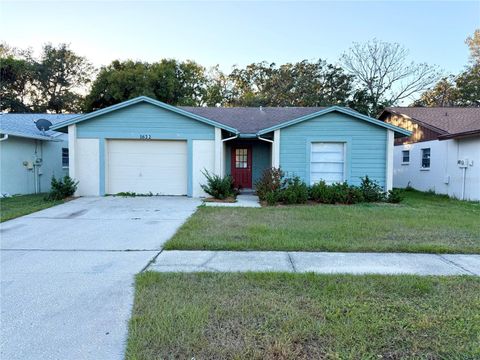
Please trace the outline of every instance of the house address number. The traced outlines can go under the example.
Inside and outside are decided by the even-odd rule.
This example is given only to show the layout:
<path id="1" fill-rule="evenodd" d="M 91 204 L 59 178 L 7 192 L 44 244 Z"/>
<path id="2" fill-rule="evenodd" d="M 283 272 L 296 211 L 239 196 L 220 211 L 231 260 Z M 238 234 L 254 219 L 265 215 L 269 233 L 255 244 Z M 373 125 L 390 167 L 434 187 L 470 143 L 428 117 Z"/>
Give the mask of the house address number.
<path id="1" fill-rule="evenodd" d="M 140 134 L 140 139 L 146 140 L 150 140 L 152 138 L 150 134 Z"/>

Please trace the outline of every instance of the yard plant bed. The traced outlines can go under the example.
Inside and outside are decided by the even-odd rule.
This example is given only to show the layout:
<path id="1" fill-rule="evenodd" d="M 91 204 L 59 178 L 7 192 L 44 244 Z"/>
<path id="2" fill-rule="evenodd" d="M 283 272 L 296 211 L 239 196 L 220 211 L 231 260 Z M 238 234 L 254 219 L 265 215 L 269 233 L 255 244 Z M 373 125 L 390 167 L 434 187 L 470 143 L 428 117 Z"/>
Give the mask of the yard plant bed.
<path id="1" fill-rule="evenodd" d="M 275 250 L 298 251 L 348 251 L 443 253 L 480 253 L 480 203 L 459 201 L 442 196 L 414 191 L 406 191 L 404 201 L 400 204 L 389 204 L 381 203 L 346 205 L 305 205 L 258 208 L 222 208 L 202 207 L 183 225 L 172 239 L 165 245 L 165 249 L 228 250 Z"/>
<path id="2" fill-rule="evenodd" d="M 477 297 L 480 292 L 480 279 L 472 277 L 363 276 L 266 273 L 225 274 L 189 273 L 159 273 L 147 272 L 137 276 L 135 302 L 129 329 L 127 359 L 248 359 L 472 359 L 480 357 L 480 304 Z"/>
<path id="3" fill-rule="evenodd" d="M 41 210 L 60 204 L 64 203 L 64 200 L 44 200 L 48 194 L 31 194 L 29 195 L 19 195 L 6 198 L 0 198 L 0 222 L 6 221 L 15 218 L 22 216 Z"/>

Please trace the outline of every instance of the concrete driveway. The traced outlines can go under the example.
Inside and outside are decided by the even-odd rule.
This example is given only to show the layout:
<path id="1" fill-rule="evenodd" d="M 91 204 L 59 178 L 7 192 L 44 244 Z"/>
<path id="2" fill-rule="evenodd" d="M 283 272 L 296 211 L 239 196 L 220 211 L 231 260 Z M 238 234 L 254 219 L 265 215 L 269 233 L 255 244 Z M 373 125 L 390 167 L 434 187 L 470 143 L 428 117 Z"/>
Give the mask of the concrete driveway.
<path id="1" fill-rule="evenodd" d="M 104 197 L 100 198 L 82 198 L 26 216 L 0 224 L 1 246 L 1 359 L 121 359 L 124 355 L 127 326 L 133 300 L 133 286 L 134 275 L 141 271 L 159 252 L 163 243 L 171 237 L 182 223 L 201 205 L 199 200 L 181 197 L 141 197 L 131 198 Z"/>

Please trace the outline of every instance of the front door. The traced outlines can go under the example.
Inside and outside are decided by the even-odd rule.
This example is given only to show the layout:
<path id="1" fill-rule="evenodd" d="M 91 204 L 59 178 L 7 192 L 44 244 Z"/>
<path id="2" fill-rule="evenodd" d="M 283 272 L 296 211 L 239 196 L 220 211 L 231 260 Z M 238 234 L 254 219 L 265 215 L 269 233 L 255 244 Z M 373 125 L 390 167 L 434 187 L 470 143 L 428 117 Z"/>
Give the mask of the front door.
<path id="1" fill-rule="evenodd" d="M 252 188 L 252 148 L 247 146 L 232 147 L 231 155 L 231 174 L 234 180 L 235 186 L 239 188 L 245 188 L 249 189 Z"/>

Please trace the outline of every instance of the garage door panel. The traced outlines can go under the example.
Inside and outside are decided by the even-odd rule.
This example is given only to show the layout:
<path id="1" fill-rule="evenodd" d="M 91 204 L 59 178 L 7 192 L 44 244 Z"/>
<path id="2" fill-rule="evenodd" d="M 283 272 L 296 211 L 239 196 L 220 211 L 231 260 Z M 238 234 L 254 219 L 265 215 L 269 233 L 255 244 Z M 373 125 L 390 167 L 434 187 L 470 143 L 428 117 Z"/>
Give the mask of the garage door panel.
<path id="1" fill-rule="evenodd" d="M 185 195 L 187 191 L 187 145 L 185 141 L 169 141 L 151 140 L 147 141 L 135 140 L 109 140 L 108 145 L 108 192 L 112 194 L 129 191 L 139 193 L 149 193 L 167 195 Z"/>

